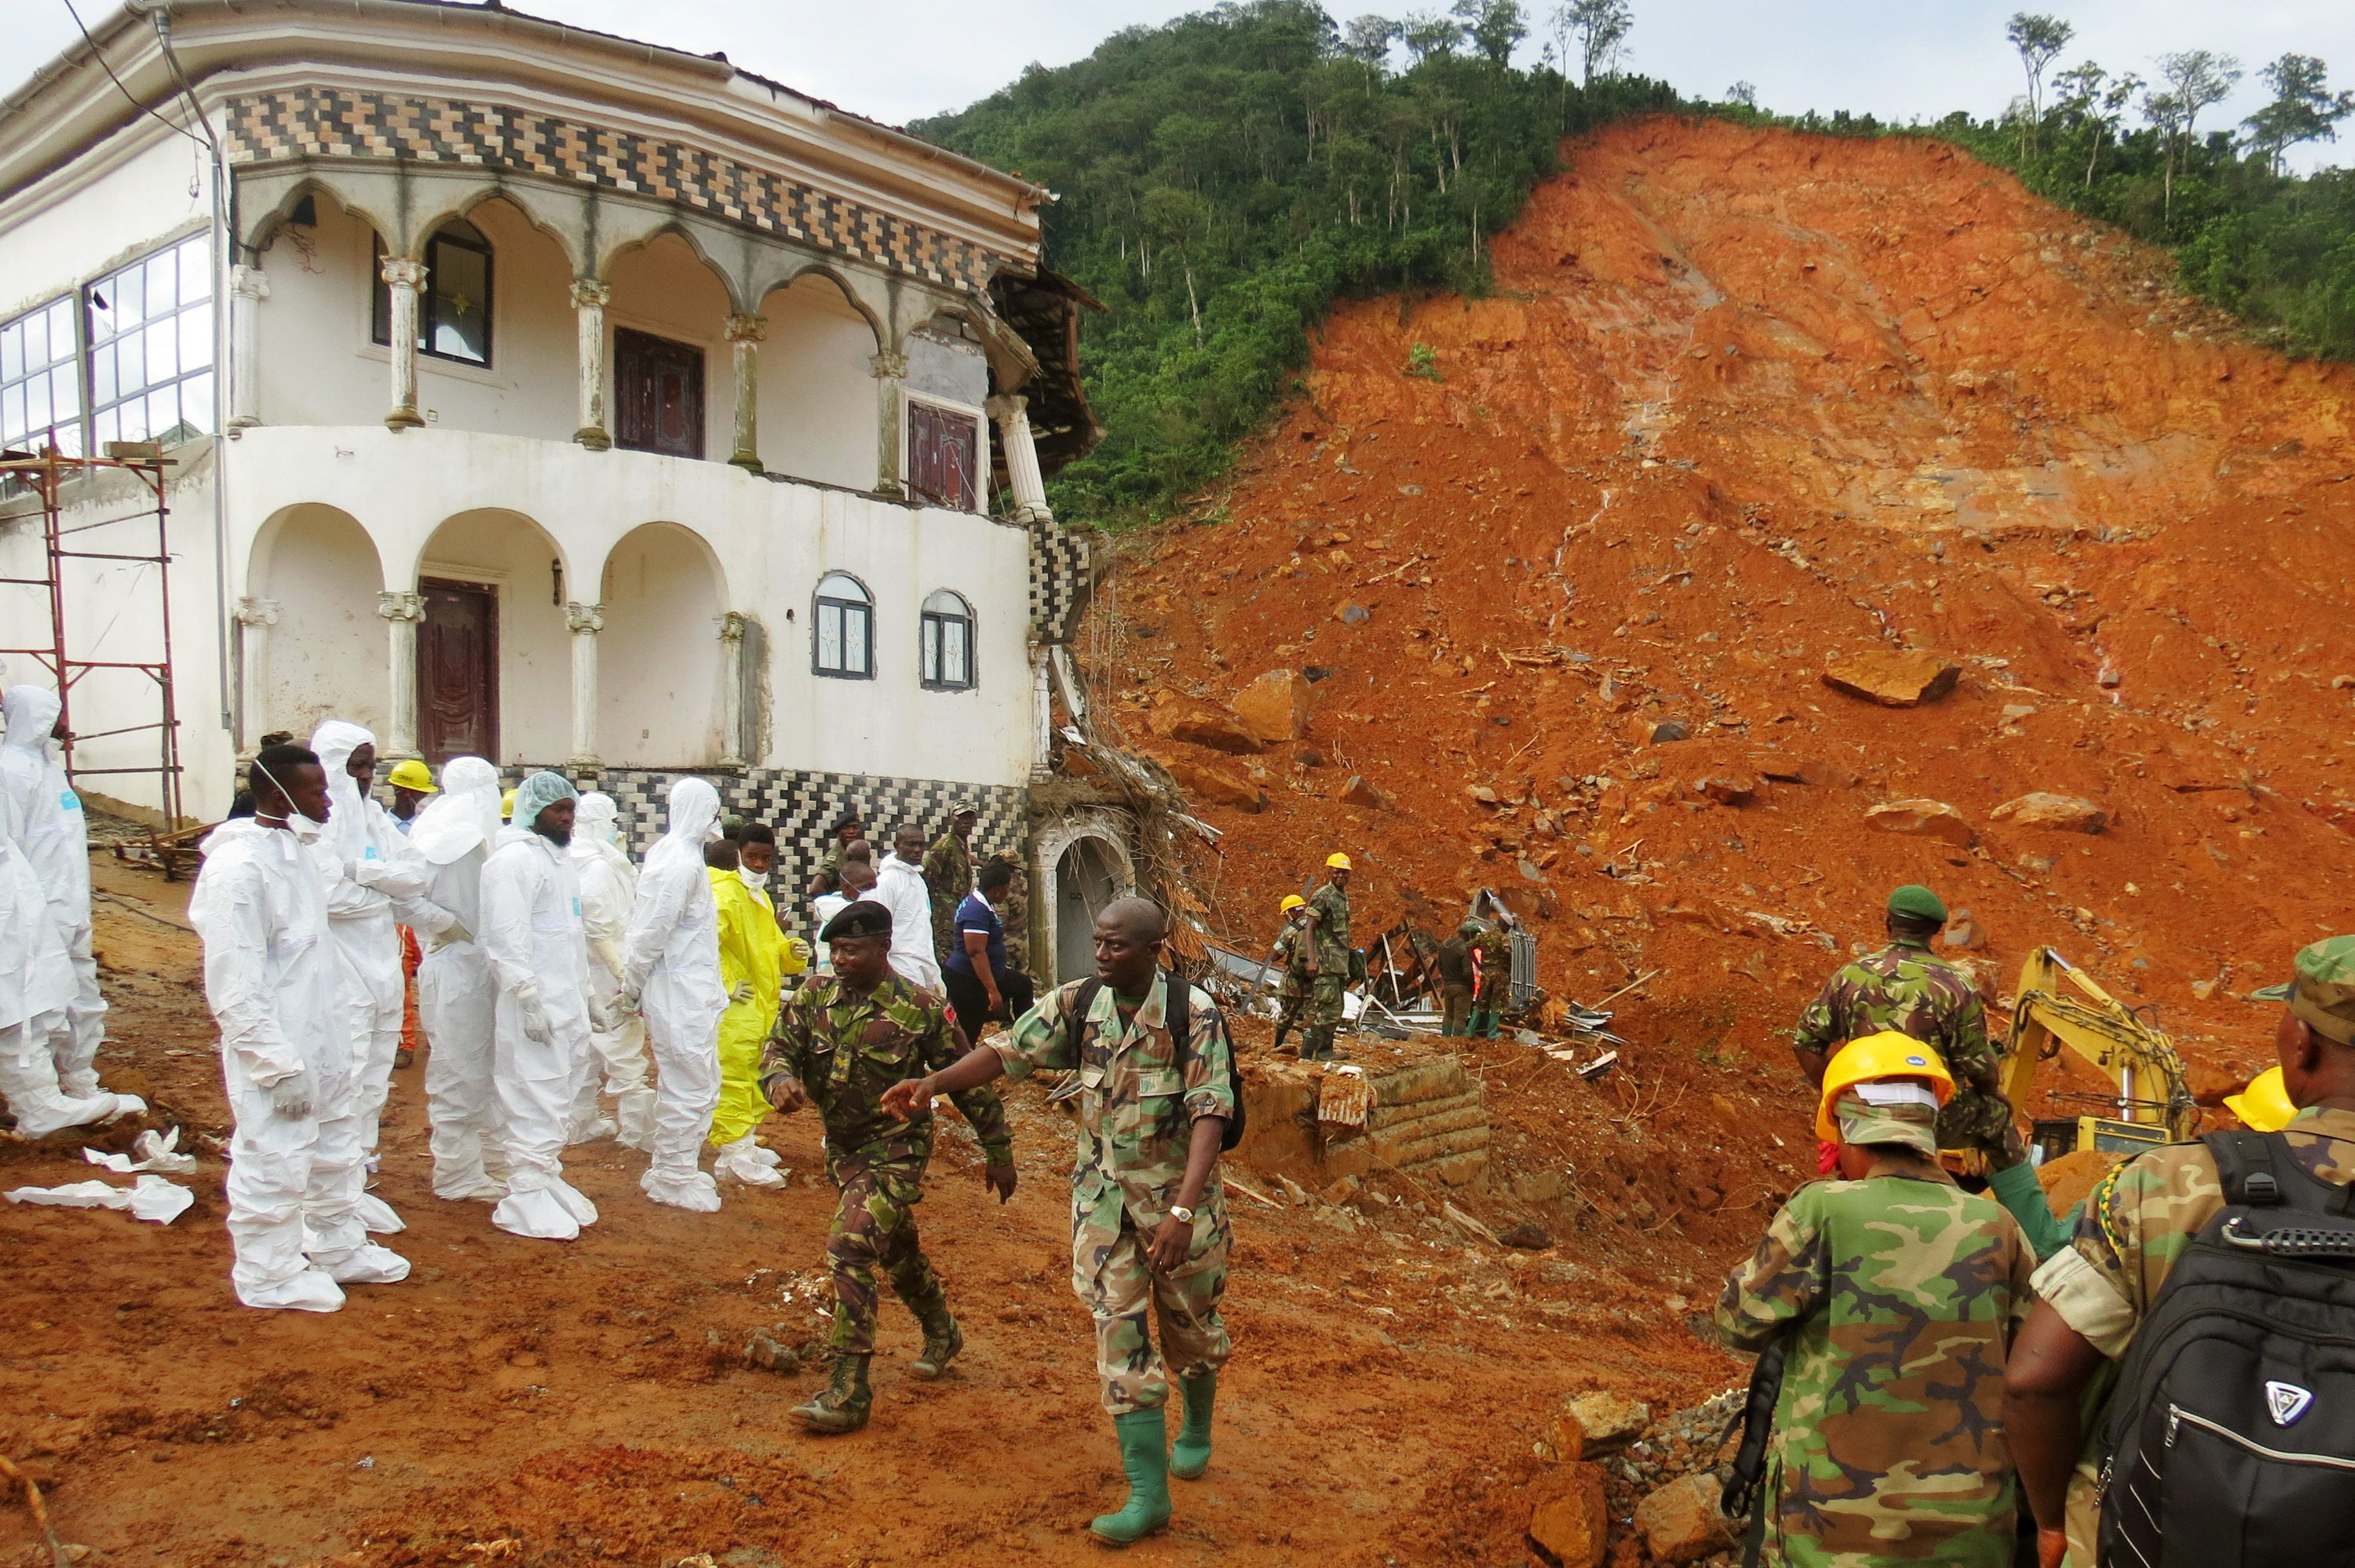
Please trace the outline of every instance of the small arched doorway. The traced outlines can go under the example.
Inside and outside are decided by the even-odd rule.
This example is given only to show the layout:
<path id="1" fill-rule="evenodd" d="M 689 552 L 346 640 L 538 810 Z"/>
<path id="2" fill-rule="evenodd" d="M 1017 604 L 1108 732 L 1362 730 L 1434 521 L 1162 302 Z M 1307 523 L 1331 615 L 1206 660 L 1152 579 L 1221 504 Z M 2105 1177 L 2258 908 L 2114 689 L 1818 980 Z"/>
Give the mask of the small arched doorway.
<path id="1" fill-rule="evenodd" d="M 1123 812 L 1098 808 L 1082 808 L 1065 814 L 1039 829 L 1032 840 L 1033 886 L 1031 965 L 1050 985 L 1064 983 L 1093 974 L 1092 930 L 1095 916 L 1107 903 L 1135 892 L 1135 876 L 1128 848 L 1130 822 Z"/>
<path id="2" fill-rule="evenodd" d="M 1056 881 L 1056 974 L 1062 980 L 1092 973 L 1093 962 L 1092 930 L 1095 915 L 1122 894 L 1115 864 L 1102 840 L 1090 837 L 1074 840 L 1058 859 Z"/>

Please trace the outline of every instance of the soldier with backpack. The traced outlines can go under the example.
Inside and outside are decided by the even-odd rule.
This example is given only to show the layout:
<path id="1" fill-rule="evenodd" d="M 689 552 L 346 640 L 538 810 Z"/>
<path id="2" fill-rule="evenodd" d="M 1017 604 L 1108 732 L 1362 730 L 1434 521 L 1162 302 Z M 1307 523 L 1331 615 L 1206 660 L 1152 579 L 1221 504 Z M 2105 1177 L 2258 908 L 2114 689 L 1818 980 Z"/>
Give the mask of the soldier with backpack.
<path id="1" fill-rule="evenodd" d="M 2355 1510 L 2355 936 L 2338 936 L 2300 950 L 2291 981 L 2251 995 L 2287 1002 L 2274 1036 L 2285 1091 L 2298 1113 L 2278 1132 L 2229 1131 L 2150 1151 L 2112 1171 L 2088 1200 L 2073 1242 L 2037 1272 L 2039 1301 L 2007 1369 L 2006 1425 L 2025 1491 L 2036 1516 L 2041 1568 L 2134 1563 L 2138 1568 L 2348 1563 Z M 2098 1421 L 2083 1421 L 2087 1391 L 2115 1365 L 2115 1382 Z"/>
<path id="2" fill-rule="evenodd" d="M 1167 1527 L 1171 1512 L 1167 1478 L 1198 1479 L 1208 1468 L 1217 1376 L 1231 1348 L 1220 1311 L 1231 1239 L 1217 1160 L 1240 1139 L 1242 1107 L 1231 1043 L 1212 998 L 1158 966 L 1167 918 L 1152 902 L 1131 896 L 1107 905 L 1093 923 L 1096 978 L 1060 986 L 1002 1033 L 947 1068 L 888 1090 L 881 1103 L 893 1115 L 909 1115 L 933 1097 L 1050 1067 L 1071 1074 L 1050 1099 L 1073 1099 L 1080 1127 L 1072 1203 L 1074 1287 L 1094 1317 L 1103 1404 L 1113 1416 L 1130 1492 L 1124 1508 L 1092 1520 L 1098 1539 L 1124 1546 Z M 1185 1416 L 1173 1449 L 1167 1449 L 1164 1411 L 1174 1370 Z M 1158 1318 L 1158 1349 L 1147 1319 Z"/>

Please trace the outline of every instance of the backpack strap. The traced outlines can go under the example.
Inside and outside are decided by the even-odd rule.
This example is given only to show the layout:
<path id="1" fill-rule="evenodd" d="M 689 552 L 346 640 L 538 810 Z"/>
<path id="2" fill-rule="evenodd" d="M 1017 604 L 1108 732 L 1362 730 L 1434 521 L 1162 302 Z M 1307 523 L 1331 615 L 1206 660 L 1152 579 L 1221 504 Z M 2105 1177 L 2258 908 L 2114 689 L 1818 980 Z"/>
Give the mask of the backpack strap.
<path id="1" fill-rule="evenodd" d="M 1190 986 L 1178 973 L 1165 970 L 1167 988 L 1165 999 L 1165 1023 L 1170 1033 L 1173 1046 L 1173 1063 L 1181 1073 L 1190 1061 Z"/>
<path id="2" fill-rule="evenodd" d="M 1082 1064 L 1081 1057 L 1087 1020 L 1103 982 L 1098 979 L 1092 977 L 1080 982 L 1071 995 L 1065 1021 L 1067 1040 L 1075 1072 Z"/>
<path id="3" fill-rule="evenodd" d="M 2280 1205 L 2285 1196 L 2275 1163 L 2276 1136 L 2243 1129 L 2206 1134 L 2202 1139 L 2215 1161 L 2226 1202 L 2231 1205 L 2258 1207 Z"/>

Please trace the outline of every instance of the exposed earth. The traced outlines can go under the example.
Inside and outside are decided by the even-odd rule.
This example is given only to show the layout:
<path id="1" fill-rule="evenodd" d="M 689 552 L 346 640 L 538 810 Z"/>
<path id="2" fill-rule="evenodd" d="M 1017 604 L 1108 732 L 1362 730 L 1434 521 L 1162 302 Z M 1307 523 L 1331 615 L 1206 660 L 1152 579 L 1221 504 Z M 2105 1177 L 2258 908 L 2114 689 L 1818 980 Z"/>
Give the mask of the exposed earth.
<path id="1" fill-rule="evenodd" d="M 1515 1041 L 1472 1045 L 1496 1139 L 1486 1189 L 1444 1192 L 1380 1174 L 1344 1202 L 1295 1202 L 1274 1171 L 1231 1162 L 1238 1247 L 1227 1312 L 1237 1340 L 1214 1467 L 1137 1563 L 1518 1563 L 1550 1421 L 1565 1393 L 1604 1387 L 1674 1412 L 1741 1381 L 1743 1367 L 1694 1334 L 1729 1267 L 1814 1162 L 1807 1107 L 1784 1049 L 1790 1022 L 1900 882 L 1926 880 L 1959 912 L 1953 951 L 2001 993 L 2033 945 L 2050 941 L 2174 1032 L 2210 1097 L 2261 1063 L 2271 1019 L 2241 999 L 2345 916 L 2329 892 L 2355 870 L 2346 599 L 2355 378 L 2250 347 L 2171 291 L 2157 260 L 1934 142 L 1828 140 L 1658 120 L 1588 139 L 1496 248 L 1493 295 L 1352 303 L 1321 334 L 1303 397 L 1192 524 L 1124 542 L 1091 626 L 1098 713 L 1139 748 L 1240 778 L 1265 809 L 1195 801 L 1222 836 L 1207 923 L 1242 948 L 1267 941 L 1276 902 L 1337 848 L 1356 858 L 1360 929 L 1453 923 L 1470 887 L 1493 885 L 1529 915 L 1550 991 L 1613 1005 L 1630 1047 L 1594 1082 Z M 573 1150 L 569 1171 L 604 1216 L 575 1245 L 521 1242 L 428 1192 L 420 1065 L 397 1075 L 377 1191 L 405 1214 L 415 1275 L 325 1318 L 241 1310 L 229 1293 L 218 1148 L 226 1114 L 181 885 L 97 858 L 112 1041 L 103 1068 L 197 1146 L 197 1206 L 160 1229 L 117 1213 L 0 1207 L 0 1449 L 44 1484 L 59 1534 L 101 1564 L 621 1564 L 1099 1561 L 1083 1523 L 1121 1497 L 1085 1315 L 1067 1286 L 1067 1131 L 1034 1087 L 1013 1092 L 1023 1191 L 1000 1210 L 966 1145 L 947 1139 L 922 1218 L 972 1344 L 952 1381 L 912 1382 L 913 1322 L 886 1307 L 874 1425 L 848 1439 L 807 1438 L 785 1414 L 819 1384 L 744 1364 L 753 1330 L 810 1334 L 830 1208 L 807 1116 L 768 1124 L 794 1181 L 695 1217 L 643 1200 L 636 1156 L 608 1144 Z M 1220 705 L 1267 669 L 1318 669 L 1306 736 L 1238 758 L 1151 735 L 1163 692 Z M 1881 707 L 1820 683 L 1831 660 L 1904 646 L 1960 666 L 1953 691 L 1913 708 Z M 80 1139 L 0 1142 L 0 1188 L 84 1180 Z M 2091 833 L 1998 820 L 1998 806 L 2036 791 L 2092 802 L 2105 820 Z M 1944 839 L 1870 830 L 1870 808 L 1915 799 L 1953 808 Z M 0 1503 L 0 1563 L 45 1562 L 19 1498 Z M 1551 1245 L 1499 1248 L 1445 1211 L 1493 1229 L 1531 1223 Z M 1352 776 L 1386 803 L 1344 805 Z M 1646 1560 L 1620 1526 L 1614 1563 Z"/>

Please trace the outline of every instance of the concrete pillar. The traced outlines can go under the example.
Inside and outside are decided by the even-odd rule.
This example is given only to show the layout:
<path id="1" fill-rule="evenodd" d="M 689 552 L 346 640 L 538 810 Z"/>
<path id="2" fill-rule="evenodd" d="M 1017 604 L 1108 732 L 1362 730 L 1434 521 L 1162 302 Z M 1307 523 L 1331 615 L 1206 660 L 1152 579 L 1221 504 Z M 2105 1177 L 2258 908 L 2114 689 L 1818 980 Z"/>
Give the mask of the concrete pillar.
<path id="1" fill-rule="evenodd" d="M 743 645 L 749 621 L 742 613 L 730 610 L 721 616 L 718 631 L 720 643 L 722 691 L 722 748 L 719 762 L 724 766 L 742 766 L 748 748 L 745 726 Z"/>
<path id="2" fill-rule="evenodd" d="M 240 429 L 261 424 L 259 413 L 259 366 L 258 345 L 260 302 L 270 295 L 269 275 L 260 268 L 239 265 L 232 269 L 230 307 L 229 430 Z"/>
<path id="3" fill-rule="evenodd" d="M 571 633 L 571 755 L 567 758 L 569 767 L 581 768 L 601 767 L 596 746 L 596 718 L 599 701 L 599 680 L 597 636 L 603 627 L 602 605 L 568 601 L 564 607 L 567 625 Z"/>
<path id="4" fill-rule="evenodd" d="M 1024 523 L 1052 522 L 1052 516 L 1044 490 L 1044 482 L 1027 414 L 1027 398 L 1017 394 L 989 397 L 984 408 L 997 425 L 1013 496 L 1012 520 Z"/>
<path id="5" fill-rule="evenodd" d="M 240 751 L 253 748 L 266 707 L 268 630 L 279 620 L 280 602 L 272 599 L 247 597 L 239 599 L 235 609 L 240 669 L 238 730 L 235 744 Z"/>
<path id="6" fill-rule="evenodd" d="M 384 422 L 396 431 L 421 426 L 424 422 L 418 411 L 417 350 L 419 294 L 426 281 L 427 271 L 424 262 L 388 256 L 381 264 L 381 277 L 389 288 L 390 309 L 389 350 L 391 405 Z"/>
<path id="7" fill-rule="evenodd" d="M 391 761 L 418 757 L 416 742 L 418 633 L 424 609 L 421 595 L 411 590 L 379 591 L 378 611 L 389 623 L 389 700 L 388 728 L 379 755 Z"/>
<path id="8" fill-rule="evenodd" d="M 725 325 L 725 336 L 732 346 L 735 394 L 734 450 L 728 462 L 755 474 L 766 471 L 757 451 L 758 344 L 765 335 L 766 319 L 755 314 L 740 313 L 730 316 Z"/>
<path id="9" fill-rule="evenodd" d="M 904 355 L 885 351 L 869 358 L 870 375 L 879 382 L 879 475 L 876 493 L 895 497 L 905 495 L 901 435 L 902 402 L 900 383 L 908 369 L 908 362 Z"/>
<path id="10" fill-rule="evenodd" d="M 602 452 L 613 445 L 605 425 L 606 341 L 603 313 L 610 302 L 611 287 L 591 280 L 576 280 L 570 286 L 570 299 L 576 310 L 579 423 L 573 440 L 588 450 Z"/>
<path id="11" fill-rule="evenodd" d="M 1051 777 L 1052 720 L 1049 651 L 1046 645 L 1033 644 L 1029 649 L 1034 705 L 1034 752 L 1030 773 L 1033 782 L 1041 782 Z"/>

